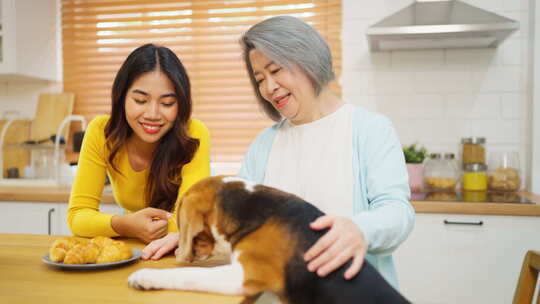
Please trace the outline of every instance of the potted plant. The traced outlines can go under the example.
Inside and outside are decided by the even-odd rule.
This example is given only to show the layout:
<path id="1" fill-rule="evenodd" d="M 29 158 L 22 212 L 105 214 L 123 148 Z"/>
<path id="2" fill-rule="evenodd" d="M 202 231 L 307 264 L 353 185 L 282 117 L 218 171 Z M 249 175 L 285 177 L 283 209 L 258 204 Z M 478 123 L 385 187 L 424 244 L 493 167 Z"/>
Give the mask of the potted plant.
<path id="1" fill-rule="evenodd" d="M 417 147 L 416 143 L 412 144 L 403 148 L 407 169 L 409 177 L 409 185 L 412 192 L 418 192 L 422 191 L 423 181 L 423 162 L 427 155 L 427 149 L 424 147 Z"/>

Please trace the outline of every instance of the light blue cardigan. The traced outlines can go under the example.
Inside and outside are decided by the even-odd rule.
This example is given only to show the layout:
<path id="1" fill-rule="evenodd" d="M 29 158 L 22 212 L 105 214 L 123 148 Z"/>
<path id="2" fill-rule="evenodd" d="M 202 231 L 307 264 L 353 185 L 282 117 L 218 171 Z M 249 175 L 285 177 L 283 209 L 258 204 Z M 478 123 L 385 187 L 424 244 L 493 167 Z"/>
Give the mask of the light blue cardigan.
<path id="1" fill-rule="evenodd" d="M 360 107 L 354 107 L 353 120 L 353 171 L 356 176 L 354 183 L 354 191 L 353 214 L 350 218 L 356 223 L 363 232 L 368 244 L 368 251 L 367 258 L 395 288 L 399 288 L 396 273 L 391 254 L 407 237 L 414 226 L 415 214 L 414 210 L 409 202 L 410 194 L 408 183 L 408 177 L 401 145 L 389 119 L 381 115 L 366 110 Z M 248 150 L 238 176 L 259 183 L 263 183 L 269 154 L 277 131 L 283 120 L 259 134 Z"/>

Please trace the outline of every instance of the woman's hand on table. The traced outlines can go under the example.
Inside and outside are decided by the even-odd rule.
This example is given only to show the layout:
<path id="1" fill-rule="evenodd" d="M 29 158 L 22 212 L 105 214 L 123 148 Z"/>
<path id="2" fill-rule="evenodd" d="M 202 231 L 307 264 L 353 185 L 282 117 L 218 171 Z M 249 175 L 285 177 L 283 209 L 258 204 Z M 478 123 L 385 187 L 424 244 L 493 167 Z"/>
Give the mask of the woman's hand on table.
<path id="1" fill-rule="evenodd" d="M 151 242 L 143 249 L 142 254 L 142 259 L 145 260 L 150 259 L 154 260 L 158 260 L 166 254 L 174 249 L 178 246 L 179 236 L 177 232 L 169 232 L 165 237 L 155 240 Z"/>
<path id="2" fill-rule="evenodd" d="M 148 243 L 152 241 L 163 237 L 167 234 L 168 224 L 168 219 L 173 215 L 165 210 L 155 208 L 147 207 L 136 212 L 123 215 L 115 215 L 112 219 L 111 225 L 115 231 L 122 236 L 133 237 L 140 238 L 143 242 Z"/>
<path id="3" fill-rule="evenodd" d="M 354 222 L 344 217 L 324 215 L 318 218 L 309 225 L 313 230 L 321 230 L 330 228 L 304 255 L 305 262 L 308 262 L 308 270 L 314 272 L 316 271 L 319 276 L 323 277 L 327 275 L 352 259 L 352 264 L 346 271 L 344 276 L 346 280 L 354 277 L 361 269 L 368 246 L 362 232 Z"/>

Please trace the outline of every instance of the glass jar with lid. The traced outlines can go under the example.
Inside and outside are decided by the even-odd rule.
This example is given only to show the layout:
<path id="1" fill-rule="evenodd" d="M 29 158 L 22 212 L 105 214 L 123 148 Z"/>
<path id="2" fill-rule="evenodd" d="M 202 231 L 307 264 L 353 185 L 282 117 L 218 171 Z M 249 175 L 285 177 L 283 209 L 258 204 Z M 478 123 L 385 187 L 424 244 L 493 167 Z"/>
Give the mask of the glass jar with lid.
<path id="1" fill-rule="evenodd" d="M 470 137 L 468 138 L 462 138 L 461 143 L 461 156 L 463 168 L 469 164 L 473 164 L 477 163 L 486 165 L 485 154 L 485 145 L 486 141 L 484 137 Z"/>
<path id="2" fill-rule="evenodd" d="M 482 163 L 472 163 L 470 164 L 465 164 L 464 169 L 462 187 L 464 191 L 487 191 L 487 183 L 488 179 L 486 169 L 487 171 L 487 166 Z"/>
<path id="3" fill-rule="evenodd" d="M 519 155 L 517 151 L 492 151 L 489 156 L 488 189 L 494 191 L 516 191 L 520 189 L 521 185 L 520 170 Z"/>
<path id="4" fill-rule="evenodd" d="M 459 172 L 455 169 L 457 169 L 453 163 L 447 159 L 442 159 L 440 153 L 432 153 L 426 161 L 424 165 L 424 183 L 426 191 L 431 192 L 438 191 L 447 191 L 451 192 L 455 191 L 455 189 L 459 175 Z"/>
<path id="5" fill-rule="evenodd" d="M 455 158 L 455 154 L 453 153 L 445 153 L 444 156 L 444 160 L 446 161 L 448 166 L 454 171 L 456 176 L 459 177 L 460 175 L 460 171 L 459 166 L 456 159 Z"/>

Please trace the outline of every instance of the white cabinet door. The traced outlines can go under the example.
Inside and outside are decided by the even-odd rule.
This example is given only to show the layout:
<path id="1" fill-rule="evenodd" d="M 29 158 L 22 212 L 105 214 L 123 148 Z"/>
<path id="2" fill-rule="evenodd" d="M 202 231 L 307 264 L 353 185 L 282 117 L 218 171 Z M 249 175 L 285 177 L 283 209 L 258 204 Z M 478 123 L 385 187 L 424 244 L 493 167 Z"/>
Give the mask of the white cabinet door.
<path id="1" fill-rule="evenodd" d="M 30 202 L 0 202 L 0 233 L 13 233 L 36 234 L 67 235 L 72 235 L 67 223 L 67 213 L 68 203 L 52 203 Z M 123 209 L 115 204 L 101 204 L 100 208 L 101 212 L 112 214 L 124 214 Z"/>
<path id="2" fill-rule="evenodd" d="M 60 230 L 59 219 L 59 204 L 55 203 L 14 202 L 0 202 L 0 212 L 1 216 L 0 225 L 0 233 L 14 233 L 37 234 L 58 234 Z"/>
<path id="3" fill-rule="evenodd" d="M 15 0 L 0 0 L 0 80 L 47 81 L 57 81 L 61 79 L 60 72 L 61 67 L 58 58 L 57 43 L 59 39 L 57 20 L 57 1 Z"/>
<path id="4" fill-rule="evenodd" d="M 0 35 L 0 73 L 8 73 L 16 69 L 16 57 L 15 30 L 13 30 L 15 23 L 15 16 L 13 13 L 15 9 L 15 0 L 0 0 L 0 22 L 1 26 Z"/>
<path id="5" fill-rule="evenodd" d="M 540 217 L 433 214 L 417 214 L 415 227 L 409 238 L 394 253 L 395 260 L 401 291 L 414 303 L 426 304 L 453 303 L 511 303 L 525 252 L 531 249 L 540 250 Z"/>

